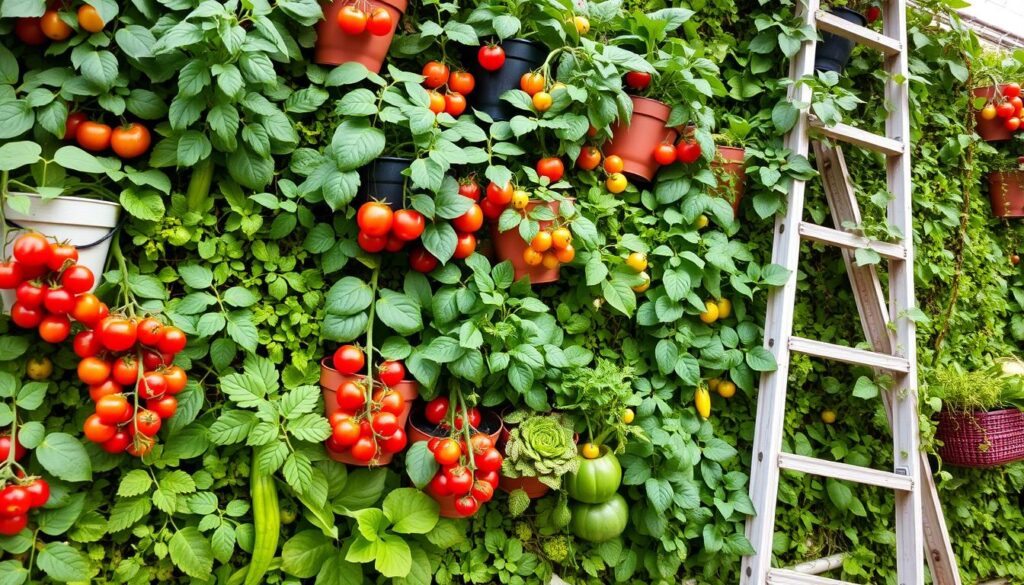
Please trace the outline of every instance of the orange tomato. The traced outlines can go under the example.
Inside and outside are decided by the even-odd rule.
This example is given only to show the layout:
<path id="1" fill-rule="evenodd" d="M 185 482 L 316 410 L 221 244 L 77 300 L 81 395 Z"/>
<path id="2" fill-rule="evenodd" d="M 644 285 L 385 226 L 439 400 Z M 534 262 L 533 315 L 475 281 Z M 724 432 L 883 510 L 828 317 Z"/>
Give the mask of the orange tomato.
<path id="1" fill-rule="evenodd" d="M 601 161 L 601 153 L 596 147 L 588 146 L 582 149 L 576 160 L 576 166 L 581 169 L 587 171 L 595 170 Z"/>
<path id="2" fill-rule="evenodd" d="M 552 231 L 552 246 L 557 250 L 565 249 L 570 246 L 570 244 L 572 237 L 571 231 L 565 227 L 559 227 Z"/>
<path id="3" fill-rule="evenodd" d="M 111 135 L 110 144 L 113 151 L 122 158 L 126 159 L 138 157 L 147 151 L 150 145 L 151 141 L 150 133 L 146 127 L 141 124 L 136 123 L 132 123 L 125 126 L 119 127 L 113 130 Z"/>
<path id="4" fill-rule="evenodd" d="M 436 91 L 430 91 L 429 96 L 430 100 L 429 109 L 436 114 L 438 114 L 444 111 L 446 106 L 446 101 L 443 95 Z"/>
<path id="5" fill-rule="evenodd" d="M 70 37 L 74 30 L 62 20 L 56 10 L 47 10 L 42 17 L 40 21 L 40 26 L 46 37 L 56 41 L 62 41 Z"/>
<path id="6" fill-rule="evenodd" d="M 96 33 L 104 29 L 105 24 L 94 7 L 84 3 L 78 10 L 77 14 L 79 26 L 83 29 L 91 33 Z"/>
<path id="7" fill-rule="evenodd" d="M 539 231 L 531 242 L 530 247 L 538 252 L 544 252 L 548 250 L 552 247 L 552 233 L 545 231 Z"/>
<path id="8" fill-rule="evenodd" d="M 529 266 L 535 266 L 540 265 L 544 258 L 543 254 L 527 246 L 523 253 L 523 259 L 525 263 Z"/>
<path id="9" fill-rule="evenodd" d="M 557 257 L 553 252 L 549 251 L 549 252 L 544 253 L 542 260 L 542 264 L 545 268 L 550 269 L 554 269 L 559 267 L 560 263 Z"/>
<path id="10" fill-rule="evenodd" d="M 520 80 L 520 88 L 531 97 L 544 90 L 546 81 L 544 76 L 535 72 L 528 72 L 523 74 Z"/>
<path id="11" fill-rule="evenodd" d="M 555 255 L 559 262 L 563 263 L 567 263 L 572 261 L 575 257 L 575 251 L 574 247 L 570 244 L 561 249 L 555 249 L 554 251 Z"/>
<path id="12" fill-rule="evenodd" d="M 541 91 L 533 95 L 532 103 L 538 112 L 545 112 L 551 108 L 553 101 L 552 97 L 548 92 Z"/>
<path id="13" fill-rule="evenodd" d="M 624 168 L 624 162 L 622 158 L 616 155 L 611 155 L 606 158 L 604 164 L 604 170 L 609 173 L 621 173 Z"/>
<path id="14" fill-rule="evenodd" d="M 76 139 L 81 147 L 92 152 L 99 152 L 105 150 L 110 146 L 111 142 L 112 131 L 111 127 L 105 124 L 91 121 L 81 122 L 76 131 Z"/>

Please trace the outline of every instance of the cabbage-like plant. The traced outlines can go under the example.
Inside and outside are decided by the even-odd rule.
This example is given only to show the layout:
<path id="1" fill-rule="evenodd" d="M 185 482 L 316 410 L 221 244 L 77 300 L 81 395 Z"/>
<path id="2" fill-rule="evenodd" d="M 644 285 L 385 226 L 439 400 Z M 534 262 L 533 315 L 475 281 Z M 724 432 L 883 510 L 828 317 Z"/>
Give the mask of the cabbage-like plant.
<path id="1" fill-rule="evenodd" d="M 562 476 L 577 469 L 578 463 L 571 421 L 564 415 L 557 413 L 542 415 L 535 415 L 518 411 L 505 419 L 510 423 L 519 422 L 518 426 L 512 429 L 506 447 L 506 458 L 504 459 L 502 473 L 508 478 L 535 477 L 542 483 L 554 489 L 560 489 Z"/>

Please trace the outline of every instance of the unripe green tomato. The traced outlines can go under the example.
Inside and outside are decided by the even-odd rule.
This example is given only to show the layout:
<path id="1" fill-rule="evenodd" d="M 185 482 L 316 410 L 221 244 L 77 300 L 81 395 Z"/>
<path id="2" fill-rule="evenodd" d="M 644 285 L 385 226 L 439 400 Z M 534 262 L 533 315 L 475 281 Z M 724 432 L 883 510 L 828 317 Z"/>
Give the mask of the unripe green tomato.
<path id="1" fill-rule="evenodd" d="M 580 456 L 579 469 L 574 473 L 567 474 L 563 480 L 566 491 L 571 498 L 583 503 L 594 504 L 606 502 L 616 493 L 620 485 L 622 477 L 621 467 L 616 457 L 607 446 L 601 446 L 601 455 L 594 459 L 587 459 Z"/>
<path id="2" fill-rule="evenodd" d="M 572 533 L 582 539 L 597 543 L 604 542 L 618 536 L 624 532 L 628 521 L 629 513 L 628 505 L 623 497 L 616 493 L 607 502 L 598 504 L 584 504 L 578 503 L 571 505 L 572 519 L 570 526 Z"/>

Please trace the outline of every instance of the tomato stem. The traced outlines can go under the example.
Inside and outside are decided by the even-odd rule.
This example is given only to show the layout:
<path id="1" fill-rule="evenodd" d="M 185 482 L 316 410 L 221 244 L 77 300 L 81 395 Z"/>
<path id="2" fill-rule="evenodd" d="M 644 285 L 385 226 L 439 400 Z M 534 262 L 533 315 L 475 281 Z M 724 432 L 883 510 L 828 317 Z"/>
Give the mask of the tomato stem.
<path id="1" fill-rule="evenodd" d="M 365 394 L 365 409 L 367 422 L 371 425 L 371 435 L 376 452 L 379 447 L 377 441 L 376 432 L 372 428 L 372 401 L 374 381 L 373 333 L 375 318 L 375 306 L 379 280 L 380 266 L 379 263 L 374 267 L 371 279 L 371 303 L 369 308 L 368 321 L 366 332 L 366 365 L 367 371 L 365 379 L 366 383 Z"/>

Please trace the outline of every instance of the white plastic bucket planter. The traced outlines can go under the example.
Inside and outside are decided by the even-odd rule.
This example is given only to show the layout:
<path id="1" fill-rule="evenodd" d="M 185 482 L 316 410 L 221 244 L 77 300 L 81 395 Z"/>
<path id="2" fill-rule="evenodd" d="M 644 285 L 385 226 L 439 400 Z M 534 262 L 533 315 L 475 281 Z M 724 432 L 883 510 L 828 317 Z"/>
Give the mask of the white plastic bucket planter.
<path id="1" fill-rule="evenodd" d="M 3 257 L 11 257 L 13 244 L 19 234 L 26 230 L 35 231 L 60 242 L 67 242 L 78 247 L 79 263 L 89 268 L 96 277 L 96 284 L 100 282 L 111 243 L 111 234 L 118 224 L 121 208 L 119 204 L 106 201 L 63 196 L 43 201 L 39 195 L 24 193 L 16 193 L 28 197 L 31 201 L 28 215 L 6 206 L 4 212 L 8 221 L 18 226 L 8 225 Z M 4 313 L 8 314 L 15 300 L 14 290 L 2 290 Z"/>

